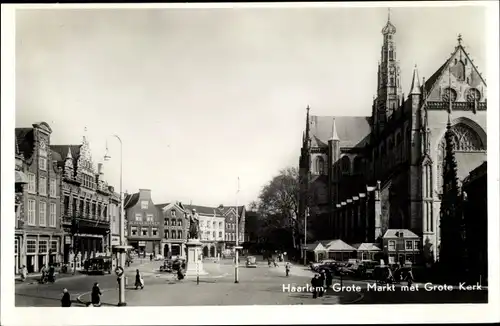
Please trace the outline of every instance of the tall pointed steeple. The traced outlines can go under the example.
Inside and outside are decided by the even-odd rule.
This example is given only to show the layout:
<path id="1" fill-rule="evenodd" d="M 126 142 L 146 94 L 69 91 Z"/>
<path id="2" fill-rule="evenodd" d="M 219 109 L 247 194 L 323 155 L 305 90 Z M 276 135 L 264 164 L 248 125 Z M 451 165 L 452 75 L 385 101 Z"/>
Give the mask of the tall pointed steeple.
<path id="1" fill-rule="evenodd" d="M 337 135 L 337 130 L 336 126 L 335 117 L 333 118 L 332 127 L 332 131 L 331 135 L 330 140 L 339 140 L 338 133 Z"/>
<path id="2" fill-rule="evenodd" d="M 310 109 L 309 104 L 306 109 L 307 110 L 306 119 L 306 126 L 305 137 L 307 145 L 309 148 L 310 134 Z"/>
<path id="3" fill-rule="evenodd" d="M 447 129 L 451 128 L 451 123 L 452 105 L 452 97 L 451 92 L 448 97 L 448 114 Z M 449 67 L 449 69 L 448 73 L 449 77 L 448 86 L 450 90 L 452 89 L 451 80 L 451 67 Z"/>
<path id="4" fill-rule="evenodd" d="M 417 65 L 415 65 L 413 72 L 413 76 L 412 81 L 410 95 L 420 95 L 421 93 L 421 87 L 419 79 Z"/>
<path id="5" fill-rule="evenodd" d="M 375 120 L 379 126 L 381 130 L 388 119 L 399 106 L 402 94 L 400 70 L 399 63 L 396 59 L 396 45 L 394 37 L 396 33 L 396 29 L 391 21 L 390 8 L 386 24 L 382 30 L 383 38 L 383 44 L 381 50 L 381 58 L 378 73 L 378 81 L 376 107 L 377 116 Z"/>

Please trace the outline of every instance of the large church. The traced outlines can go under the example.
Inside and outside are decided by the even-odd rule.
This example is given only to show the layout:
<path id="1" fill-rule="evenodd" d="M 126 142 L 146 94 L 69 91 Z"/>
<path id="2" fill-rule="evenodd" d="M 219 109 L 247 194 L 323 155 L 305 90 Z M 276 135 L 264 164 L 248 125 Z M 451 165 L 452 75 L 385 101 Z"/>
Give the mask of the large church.
<path id="1" fill-rule="evenodd" d="M 443 185 L 442 168 L 444 156 L 444 135 L 448 121 L 451 125 L 455 154 L 458 165 L 458 176 L 461 181 L 473 170 L 486 160 L 487 87 L 484 79 L 464 47 L 460 34 L 452 54 L 429 78 L 419 78 L 417 67 L 414 68 L 412 82 L 406 97 L 404 94 L 395 40 L 396 29 L 389 19 L 382 31 L 383 41 L 379 66 L 377 94 L 372 103 L 371 116 L 314 116 L 308 106 L 300 160 L 300 181 L 299 218 L 308 217 L 308 227 L 316 240 L 341 239 L 349 243 L 378 242 L 388 229 L 408 229 L 421 238 L 420 250 L 426 258 L 436 260 L 439 254 L 440 232 L 440 203 Z"/>

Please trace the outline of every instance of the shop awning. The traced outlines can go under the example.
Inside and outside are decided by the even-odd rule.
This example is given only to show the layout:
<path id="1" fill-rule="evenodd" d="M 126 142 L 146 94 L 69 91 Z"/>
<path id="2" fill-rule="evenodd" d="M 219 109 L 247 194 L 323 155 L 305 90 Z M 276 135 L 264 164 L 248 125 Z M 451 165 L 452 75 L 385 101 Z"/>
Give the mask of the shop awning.
<path id="1" fill-rule="evenodd" d="M 15 171 L 15 183 L 18 184 L 27 184 L 28 182 L 28 180 L 27 175 L 20 171 Z"/>

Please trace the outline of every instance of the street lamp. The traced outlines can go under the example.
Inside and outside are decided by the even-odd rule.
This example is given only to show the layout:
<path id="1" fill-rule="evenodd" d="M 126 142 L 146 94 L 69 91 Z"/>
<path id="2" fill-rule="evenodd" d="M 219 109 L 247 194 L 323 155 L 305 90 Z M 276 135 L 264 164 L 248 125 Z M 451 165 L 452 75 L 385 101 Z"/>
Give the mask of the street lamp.
<path id="1" fill-rule="evenodd" d="M 122 141 L 119 136 L 115 135 L 111 135 L 120 141 L 120 213 L 119 226 L 120 246 L 117 246 L 120 252 L 119 264 L 119 268 L 123 271 L 125 265 L 126 255 L 125 253 L 128 247 L 125 243 L 125 227 L 124 204 L 124 198 L 122 188 L 123 182 L 123 146 Z M 120 280 L 119 289 L 119 299 L 118 306 L 126 306 L 125 295 L 125 278 L 122 274 L 118 276 Z M 108 155 L 106 147 L 106 153 L 104 157 L 105 162 L 106 161 L 112 158 Z"/>
<path id="2" fill-rule="evenodd" d="M 305 212 L 304 219 L 304 265 L 307 265 L 307 220 L 309 213 L 309 207 L 307 207 Z"/>
<path id="3" fill-rule="evenodd" d="M 235 225 L 236 229 L 235 253 L 235 283 L 239 283 L 239 252 L 238 250 L 240 249 L 239 244 L 239 215 L 238 202 L 239 186 L 239 176 L 238 179 L 238 183 L 236 195 L 236 221 Z"/>

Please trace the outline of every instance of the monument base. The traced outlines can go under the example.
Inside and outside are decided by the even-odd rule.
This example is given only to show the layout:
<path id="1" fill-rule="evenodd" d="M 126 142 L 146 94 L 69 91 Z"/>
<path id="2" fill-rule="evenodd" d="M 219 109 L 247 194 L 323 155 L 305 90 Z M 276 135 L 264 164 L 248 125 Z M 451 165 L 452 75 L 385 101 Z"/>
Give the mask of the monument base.
<path id="1" fill-rule="evenodd" d="M 188 277 L 193 277 L 200 276 L 209 274 L 203 269 L 203 263 L 201 259 L 202 249 L 202 243 L 197 239 L 189 239 L 186 244 L 187 250 L 187 256 L 185 276 Z"/>

